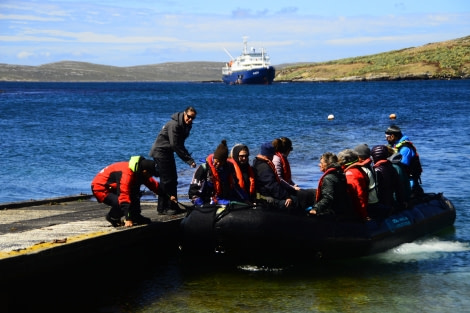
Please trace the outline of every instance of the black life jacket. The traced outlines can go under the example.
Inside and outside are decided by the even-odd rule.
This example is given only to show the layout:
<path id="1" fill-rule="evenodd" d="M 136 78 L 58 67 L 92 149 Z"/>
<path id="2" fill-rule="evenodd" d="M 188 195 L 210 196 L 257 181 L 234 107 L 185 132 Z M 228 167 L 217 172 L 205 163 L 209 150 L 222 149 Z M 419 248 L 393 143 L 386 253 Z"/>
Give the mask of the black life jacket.
<path id="1" fill-rule="evenodd" d="M 414 154 L 414 155 L 411 159 L 410 164 L 407 168 L 407 173 L 411 176 L 419 179 L 423 170 L 421 164 L 419 156 L 417 150 L 411 141 L 406 140 L 399 143 L 395 146 L 395 149 L 399 152 L 400 149 L 405 146 L 413 150 Z"/>

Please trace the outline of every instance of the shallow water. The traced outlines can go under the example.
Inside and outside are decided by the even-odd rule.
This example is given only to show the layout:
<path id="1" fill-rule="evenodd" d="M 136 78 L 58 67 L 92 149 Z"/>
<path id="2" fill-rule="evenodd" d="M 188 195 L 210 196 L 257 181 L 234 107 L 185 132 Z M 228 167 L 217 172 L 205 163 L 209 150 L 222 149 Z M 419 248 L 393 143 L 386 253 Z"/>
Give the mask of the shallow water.
<path id="1" fill-rule="evenodd" d="M 182 266 L 176 261 L 155 269 L 151 278 L 135 288 L 133 293 L 125 295 L 127 305 L 133 312 L 333 312 L 447 312 L 464 311 L 470 303 L 468 296 L 468 252 L 470 248 L 467 244 L 436 237 L 415 243 L 405 245 L 393 250 L 376 256 L 353 260 L 318 263 L 299 266 L 295 265 L 284 267 L 264 267 L 245 264 L 230 268 L 213 265 Z"/>

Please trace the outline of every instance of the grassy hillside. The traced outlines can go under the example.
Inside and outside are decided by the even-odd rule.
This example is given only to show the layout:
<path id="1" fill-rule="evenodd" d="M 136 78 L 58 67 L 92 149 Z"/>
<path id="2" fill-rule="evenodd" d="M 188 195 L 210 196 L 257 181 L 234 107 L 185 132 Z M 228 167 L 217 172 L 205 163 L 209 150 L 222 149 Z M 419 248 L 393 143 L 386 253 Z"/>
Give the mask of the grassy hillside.
<path id="1" fill-rule="evenodd" d="M 360 80 L 387 80 L 410 79 L 451 79 L 470 78 L 470 36 L 467 37 L 415 47 L 367 56 L 349 58 L 326 62 L 289 66 L 278 70 L 275 81 L 337 81 Z"/>
<path id="2" fill-rule="evenodd" d="M 443 42 L 432 43 L 419 47 L 415 47 L 372 55 L 343 59 L 320 63 L 275 65 L 276 69 L 275 82 L 287 81 L 300 82 L 323 81 L 389 80 L 410 79 L 470 79 L 470 36 L 462 38 Z M 128 67 L 122 67 L 108 66 L 82 62 L 65 61 L 37 66 L 29 66 L 0 64 L 0 81 L 50 81 L 54 82 L 91 81 L 129 82 L 138 81 L 209 81 L 221 82 L 221 69 L 224 62 L 176 62 Z"/>

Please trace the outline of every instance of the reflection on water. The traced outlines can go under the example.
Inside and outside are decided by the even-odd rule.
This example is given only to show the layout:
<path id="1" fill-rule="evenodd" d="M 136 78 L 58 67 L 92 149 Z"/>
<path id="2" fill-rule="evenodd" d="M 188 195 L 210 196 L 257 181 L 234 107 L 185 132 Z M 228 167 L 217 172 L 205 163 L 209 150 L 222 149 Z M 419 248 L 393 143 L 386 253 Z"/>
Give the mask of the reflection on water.
<path id="1" fill-rule="evenodd" d="M 161 264 L 153 268 L 149 277 L 126 291 L 108 299 L 109 305 L 102 303 L 101 308 L 108 308 L 112 304 L 122 312 L 336 312 L 450 312 L 461 311 L 470 304 L 467 294 L 469 289 L 468 279 L 463 279 L 462 271 L 469 273 L 467 255 L 470 248 L 468 243 L 452 241 L 438 237 L 434 237 L 425 240 L 403 245 L 381 254 L 358 259 L 298 264 L 281 267 L 272 267 L 246 264 L 232 265 L 208 263 L 202 264 L 184 264 L 176 257 L 170 258 L 166 264 Z"/>

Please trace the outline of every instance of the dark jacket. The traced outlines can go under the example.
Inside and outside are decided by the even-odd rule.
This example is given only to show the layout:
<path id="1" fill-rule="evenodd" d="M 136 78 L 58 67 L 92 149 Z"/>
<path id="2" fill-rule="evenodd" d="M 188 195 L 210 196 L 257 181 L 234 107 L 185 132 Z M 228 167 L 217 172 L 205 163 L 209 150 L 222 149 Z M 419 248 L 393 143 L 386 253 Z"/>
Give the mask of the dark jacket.
<path id="1" fill-rule="evenodd" d="M 266 160 L 255 156 L 253 163 L 253 168 L 255 176 L 255 182 L 256 190 L 263 196 L 271 197 L 275 199 L 281 200 L 285 200 L 291 196 L 287 189 L 282 186 L 278 178 L 276 173 Z"/>
<path id="2" fill-rule="evenodd" d="M 380 160 L 374 164 L 374 169 L 376 172 L 377 183 L 379 203 L 387 207 L 402 209 L 404 204 L 404 198 L 403 191 L 399 175 L 389 160 Z"/>
<path id="3" fill-rule="evenodd" d="M 161 158 L 173 153 L 174 152 L 187 164 L 191 165 L 194 161 L 190 154 L 185 147 L 185 141 L 189 135 L 193 124 L 186 124 L 184 121 L 184 112 L 177 112 L 172 115 L 170 120 L 164 125 L 156 139 L 150 151 L 149 155 L 155 159 Z"/>
<path id="4" fill-rule="evenodd" d="M 195 202 L 199 198 L 205 204 L 212 204 L 217 203 L 218 200 L 239 201 L 248 201 L 248 196 L 240 186 L 239 186 L 234 167 L 232 163 L 226 162 L 224 166 L 217 171 L 220 181 L 221 192 L 217 193 L 215 185 L 215 178 L 211 168 L 208 162 L 212 161 L 212 155 L 210 155 L 205 163 L 201 164 L 197 169 L 190 184 L 188 193 L 189 199 Z"/>
<path id="5" fill-rule="evenodd" d="M 394 154 L 387 159 L 390 161 L 397 172 L 401 182 L 401 185 L 404 198 L 405 201 L 409 201 L 409 200 L 411 196 L 411 187 L 408 174 L 404 164 L 401 161 L 402 156 L 399 152 Z"/>
<path id="6" fill-rule="evenodd" d="M 344 216 L 352 216 L 353 214 L 352 208 L 347 191 L 347 185 L 346 178 L 340 165 L 336 164 L 332 164 L 323 175 L 320 180 L 317 190 L 317 199 L 313 209 L 317 211 L 317 215 L 334 214 Z"/>

